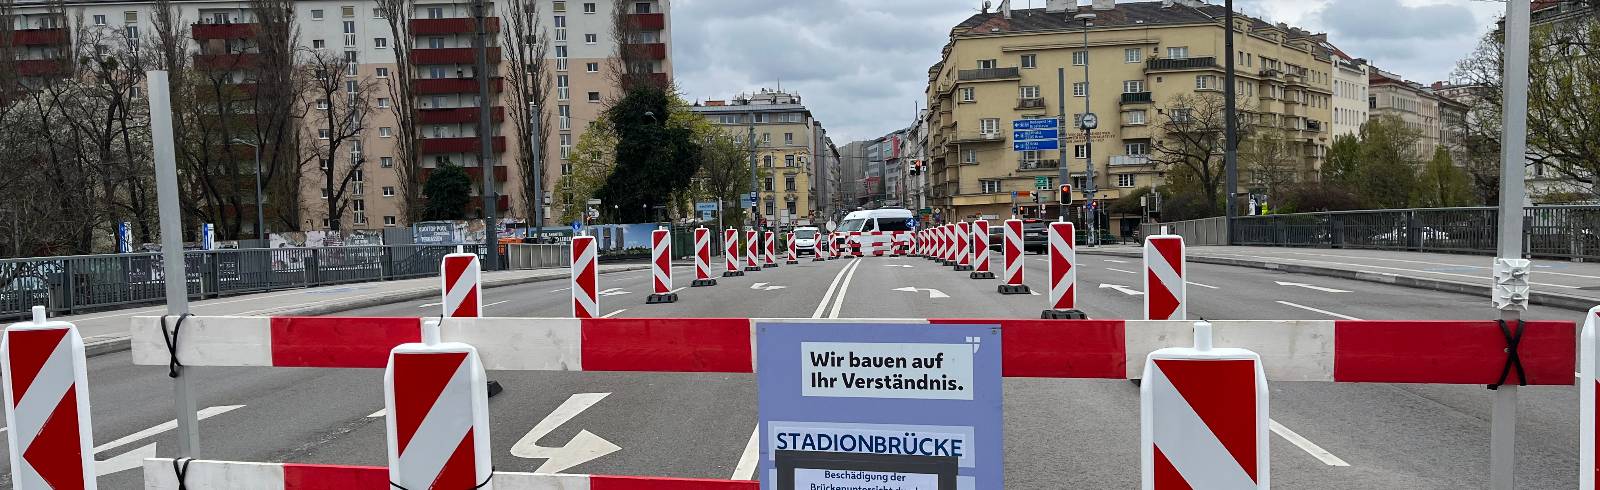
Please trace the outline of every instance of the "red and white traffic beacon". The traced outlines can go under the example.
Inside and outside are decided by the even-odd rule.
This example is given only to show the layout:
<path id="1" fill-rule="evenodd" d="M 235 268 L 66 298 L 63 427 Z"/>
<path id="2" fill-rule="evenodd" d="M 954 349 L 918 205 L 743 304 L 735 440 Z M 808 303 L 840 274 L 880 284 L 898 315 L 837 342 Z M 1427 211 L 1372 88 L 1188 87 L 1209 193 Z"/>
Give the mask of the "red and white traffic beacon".
<path id="1" fill-rule="evenodd" d="M 799 264 L 797 246 L 795 242 L 795 233 L 791 231 L 786 234 L 786 264 L 793 265 Z"/>
<path id="2" fill-rule="evenodd" d="M 1023 251 L 1022 232 L 1023 224 L 1022 220 L 1013 218 L 1005 221 L 1003 233 L 1004 242 L 1002 247 L 1004 263 L 1004 283 L 998 286 L 999 294 L 1030 294 L 1031 290 L 1024 282 Z"/>
<path id="3" fill-rule="evenodd" d="M 481 286 L 481 276 L 479 258 L 476 253 L 451 253 L 442 258 L 441 265 L 442 296 L 441 303 L 443 317 L 483 317 Z"/>
<path id="4" fill-rule="evenodd" d="M 769 230 L 764 233 L 765 239 L 764 268 L 774 268 L 778 267 L 776 260 L 776 233 Z"/>
<path id="5" fill-rule="evenodd" d="M 1600 481 L 1600 461 L 1597 461 L 1597 435 L 1600 431 L 1600 388 L 1600 346 L 1600 315 L 1600 305 L 1589 310 L 1580 334 L 1579 384 L 1580 420 L 1580 482 L 1579 489 L 1595 489 Z M 1526 298 L 1526 282 L 1520 284 L 1522 300 Z M 1501 304 L 1501 296 L 1497 294 L 1496 301 L 1497 306 Z"/>
<path id="6" fill-rule="evenodd" d="M 583 235 L 572 236 L 571 249 L 571 283 L 569 288 L 572 298 L 572 310 L 573 318 L 593 318 L 599 316 L 597 245 L 595 237 Z"/>
<path id="7" fill-rule="evenodd" d="M 1041 319 L 1086 319 L 1086 315 L 1076 308 L 1077 274 L 1075 251 L 1075 228 L 1073 223 L 1058 218 L 1058 222 L 1049 223 L 1047 235 L 1049 291 L 1050 308 L 1041 312 Z"/>
<path id="8" fill-rule="evenodd" d="M 724 231 L 724 256 L 725 270 L 722 275 L 724 277 L 730 277 L 743 276 L 744 274 L 739 265 L 740 261 L 738 241 L 738 231 L 734 228 L 730 227 Z"/>
<path id="9" fill-rule="evenodd" d="M 1186 320 L 1186 249 L 1182 237 L 1177 235 L 1153 235 L 1146 238 L 1144 249 L 1144 294 L 1145 320 Z"/>
<path id="10" fill-rule="evenodd" d="M 709 243 L 710 230 L 702 226 L 694 229 L 695 257 L 695 278 L 691 283 L 691 287 L 715 286 L 717 282 L 712 276 L 711 257 Z"/>
<path id="11" fill-rule="evenodd" d="M 90 401 L 83 339 L 72 323 L 47 320 L 44 306 L 32 306 L 32 322 L 16 323 L 6 328 L 0 343 L 0 368 L 5 388 L 5 412 L 12 484 L 16 489 L 96 489 Z"/>
<path id="12" fill-rule="evenodd" d="M 760 236 L 760 232 L 753 229 L 746 230 L 746 256 L 747 260 L 745 269 L 748 272 L 762 271 L 760 257 L 761 253 Z"/>
<path id="13" fill-rule="evenodd" d="M 1267 380 L 1258 354 L 1246 349 L 1212 347 L 1211 323 L 1199 321 L 1194 323 L 1194 348 L 1163 348 L 1150 353 L 1145 362 L 1141 386 L 1141 453 L 1142 489 L 1147 490 L 1186 489 L 1270 489 L 1269 424 Z"/>
<path id="14" fill-rule="evenodd" d="M 485 371 L 475 347 L 461 342 L 441 342 L 438 320 L 428 319 L 422 323 L 422 342 L 401 344 L 391 349 L 384 377 L 388 466 L 389 479 L 392 485 L 402 488 L 488 488 L 492 470 L 488 408 L 488 391 Z"/>
<path id="15" fill-rule="evenodd" d="M 972 279 L 994 279 L 995 275 L 990 268 L 989 223 L 986 219 L 978 219 L 972 223 L 972 239 L 973 243 L 972 254 L 973 271 L 968 275 Z"/>
<path id="16" fill-rule="evenodd" d="M 656 229 L 651 232 L 652 253 L 651 272 L 653 293 L 647 297 L 647 304 L 674 303 L 677 298 L 677 294 L 672 292 L 672 266 L 671 262 L 672 254 L 670 231 L 665 229 Z"/>
<path id="17" fill-rule="evenodd" d="M 955 224 L 956 242 L 955 255 L 954 260 L 955 264 L 954 271 L 970 271 L 974 269 L 971 264 L 972 256 L 970 223 L 963 221 L 959 221 Z"/>

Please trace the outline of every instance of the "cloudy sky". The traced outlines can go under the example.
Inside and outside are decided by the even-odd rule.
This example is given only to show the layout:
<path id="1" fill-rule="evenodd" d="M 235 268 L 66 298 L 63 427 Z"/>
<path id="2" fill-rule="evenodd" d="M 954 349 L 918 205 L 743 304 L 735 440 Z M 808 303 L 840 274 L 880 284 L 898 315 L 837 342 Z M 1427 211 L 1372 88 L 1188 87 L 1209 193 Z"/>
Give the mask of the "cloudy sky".
<path id="1" fill-rule="evenodd" d="M 689 100 L 727 99 L 738 93 L 778 87 L 799 93 L 839 146 L 853 140 L 876 137 L 910 124 L 923 97 L 928 68 L 938 60 L 950 28 L 976 12 L 983 0 L 675 0 L 672 5 L 673 59 L 676 81 Z M 1504 8 L 1503 2 L 1477 0 L 1235 0 L 1235 9 L 1276 22 L 1284 22 L 1316 32 L 1328 32 L 1331 40 L 1352 56 L 1368 58 L 1380 67 L 1419 82 L 1447 79 L 1456 60 L 1469 53 Z M 1028 8 L 1029 0 L 1014 0 L 1013 8 Z M 1032 6 L 1042 7 L 1046 0 L 1032 0 Z"/>

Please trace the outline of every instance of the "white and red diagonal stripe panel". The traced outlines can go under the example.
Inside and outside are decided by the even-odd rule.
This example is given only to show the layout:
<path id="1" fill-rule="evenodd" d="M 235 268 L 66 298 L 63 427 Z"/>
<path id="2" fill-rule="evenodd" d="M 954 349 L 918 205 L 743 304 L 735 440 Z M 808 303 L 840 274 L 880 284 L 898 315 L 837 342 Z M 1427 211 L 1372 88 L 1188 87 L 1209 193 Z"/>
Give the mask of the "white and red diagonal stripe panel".
<path id="1" fill-rule="evenodd" d="M 852 251 L 852 256 L 859 257 L 863 256 L 862 251 L 862 241 L 863 239 L 861 231 L 850 232 L 850 237 L 849 239 Z"/>
<path id="2" fill-rule="evenodd" d="M 672 288 L 671 246 L 670 231 L 663 229 L 657 229 L 651 231 L 652 255 L 652 267 L 651 271 L 653 290 L 655 294 L 669 294 Z"/>
<path id="3" fill-rule="evenodd" d="M 793 262 L 798 260 L 798 255 L 797 246 L 795 242 L 795 233 L 791 231 L 786 234 L 786 243 L 787 255 L 786 257 L 787 261 Z"/>
<path id="4" fill-rule="evenodd" d="M 971 237 L 970 224 L 964 220 L 956 224 L 956 259 L 959 266 L 970 266 L 972 250 L 970 244 Z"/>
<path id="5" fill-rule="evenodd" d="M 711 275 L 711 257 L 709 245 L 709 229 L 702 226 L 694 229 L 695 257 L 695 262 L 696 280 L 710 279 Z"/>
<path id="6" fill-rule="evenodd" d="M 1600 373 L 1600 329 L 1600 307 L 1593 307 L 1587 314 L 1580 334 L 1580 371 L 1579 375 L 1580 429 L 1580 489 L 1595 490 L 1600 479 L 1600 462 L 1597 462 L 1597 442 L 1600 438 L 1600 403 Z"/>
<path id="7" fill-rule="evenodd" d="M 481 284 L 481 275 L 478 255 L 474 253 L 452 253 L 443 257 L 441 267 L 442 317 L 482 317 Z"/>
<path id="8" fill-rule="evenodd" d="M 952 225 L 946 224 L 939 227 L 940 239 L 940 260 L 947 262 L 951 262 L 954 253 L 955 243 L 952 231 Z"/>
<path id="9" fill-rule="evenodd" d="M 1146 320 L 1181 320 L 1186 318 L 1185 246 L 1181 236 L 1173 235 L 1152 235 L 1146 239 L 1144 247 L 1144 301 Z"/>
<path id="10" fill-rule="evenodd" d="M 1052 309 L 1063 310 L 1075 308 L 1077 276 L 1075 253 L 1075 232 L 1074 223 L 1059 221 L 1050 223 L 1047 236 L 1049 259 L 1048 266 L 1050 279 L 1049 294 Z"/>
<path id="11" fill-rule="evenodd" d="M 730 227 L 724 231 L 724 259 L 726 271 L 739 271 L 739 251 L 737 235 L 737 230 Z"/>
<path id="12" fill-rule="evenodd" d="M 764 258 L 766 267 L 776 265 L 775 259 L 776 251 L 775 247 L 776 241 L 776 236 L 775 232 L 769 230 L 764 232 Z"/>
<path id="13" fill-rule="evenodd" d="M 6 329 L 0 344 L 0 370 L 3 374 L 8 443 L 13 488 L 21 489 L 95 489 L 96 485 L 93 466 L 90 409 L 83 341 L 72 324 L 61 322 L 45 322 L 42 307 L 35 306 L 36 322 L 15 324 Z"/>
<path id="14" fill-rule="evenodd" d="M 382 467 L 302 464 L 298 463 L 261 463 L 203 460 L 193 460 L 188 463 L 184 487 L 193 490 L 251 489 L 256 490 L 326 490 L 330 488 L 345 490 L 382 490 L 391 488 L 388 470 Z M 495 472 L 492 482 L 493 489 L 500 490 L 756 490 L 760 487 L 756 481 L 695 479 L 641 476 L 621 476 L 574 474 L 546 474 L 511 472 Z M 178 490 L 180 485 L 173 470 L 173 459 L 153 458 L 144 461 L 145 490 Z M 470 490 L 471 485 L 459 488 Z"/>
<path id="15" fill-rule="evenodd" d="M 760 255 L 761 249 L 760 233 L 754 229 L 746 231 L 746 246 L 747 268 L 759 268 L 761 265 Z"/>
<path id="16" fill-rule="evenodd" d="M 572 314 L 574 318 L 591 318 L 599 316 L 597 244 L 593 236 L 574 236 L 571 243 L 571 279 L 570 290 L 572 297 Z"/>
<path id="17" fill-rule="evenodd" d="M 487 403 L 487 379 L 473 347 L 458 343 L 431 344 L 410 343 L 397 346 L 392 352 L 385 376 L 389 478 L 402 488 L 442 490 L 476 488 L 478 484 L 488 480 L 492 470 Z"/>
<path id="18" fill-rule="evenodd" d="M 1235 489 L 1270 488 L 1268 440 L 1269 429 L 1266 379 L 1254 354 L 1245 349 L 1223 348 L 1202 351 L 1176 347 L 1151 353 L 1145 365 L 1145 377 L 1141 385 L 1141 442 L 1143 488 L 1148 490 L 1187 489 Z"/>
<path id="19" fill-rule="evenodd" d="M 1004 279 L 1006 285 L 1022 285 L 1024 280 L 1023 263 L 1022 221 L 1017 219 L 1009 219 L 1004 222 L 1003 239 Z"/>
<path id="20" fill-rule="evenodd" d="M 947 256 L 947 260 L 954 265 L 959 265 L 960 245 L 961 239 L 958 224 L 948 224 L 946 230 L 949 241 Z"/>
<path id="21" fill-rule="evenodd" d="M 973 224 L 973 230 L 972 235 L 974 242 L 974 272 L 990 272 L 990 263 L 989 224 L 987 220 L 983 219 L 978 219 Z"/>

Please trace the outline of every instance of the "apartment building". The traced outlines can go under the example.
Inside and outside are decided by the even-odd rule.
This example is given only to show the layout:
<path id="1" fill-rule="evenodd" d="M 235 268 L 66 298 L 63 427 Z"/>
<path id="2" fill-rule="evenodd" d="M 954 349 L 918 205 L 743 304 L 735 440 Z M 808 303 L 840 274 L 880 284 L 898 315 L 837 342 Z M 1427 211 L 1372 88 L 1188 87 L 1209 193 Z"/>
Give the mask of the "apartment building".
<path id="1" fill-rule="evenodd" d="M 400 177 L 395 171 L 396 137 L 402 128 L 390 84 L 398 83 L 396 45 L 408 45 L 421 171 L 418 178 L 425 180 L 434 168 L 446 163 L 464 166 L 475 183 L 468 214 L 482 215 L 482 200 L 478 195 L 484 167 L 492 169 L 498 216 L 527 221 L 517 203 L 526 192 L 516 161 L 527 147 L 507 119 L 508 94 L 502 52 L 501 20 L 512 9 L 511 3 L 486 2 L 491 14 L 486 16 L 488 73 L 477 74 L 473 44 L 476 22 L 472 1 L 463 0 L 414 0 L 409 13 L 408 39 L 397 39 L 377 0 L 303 0 L 294 2 L 293 25 L 298 34 L 291 49 L 304 59 L 320 53 L 343 60 L 337 74 L 354 95 L 357 87 L 374 87 L 359 92 L 369 109 L 359 134 L 340 147 L 338 155 L 318 163 L 346 170 L 361 162 L 345 196 L 344 229 L 366 229 L 408 225 L 402 211 Z M 618 91 L 612 71 L 621 48 L 639 54 L 632 70 L 649 72 L 648 79 L 664 86 L 670 81 L 670 0 L 605 1 L 533 0 L 551 44 L 543 62 L 553 74 L 545 109 L 552 133 L 546 137 L 543 185 L 547 193 L 570 168 L 567 157 L 577 139 Z M 76 42 L 95 43 L 99 52 L 147 45 L 154 33 L 154 3 L 68 0 L 58 12 L 45 2 L 18 3 L 11 17 L 21 76 L 49 76 L 65 72 L 65 56 Z M 179 22 L 186 25 L 192 70 L 232 83 L 246 94 L 253 94 L 253 78 L 258 75 L 257 20 L 250 2 L 239 0 L 173 0 Z M 312 168 L 300 191 L 301 229 L 327 228 L 330 203 L 320 175 Z M 478 79 L 490 77 L 491 158 L 480 163 Z M 287 100 L 276 103 L 307 105 L 310 112 L 298 122 L 312 139 L 328 138 L 315 112 L 342 101 Z M 620 45 L 612 39 L 613 21 L 622 14 L 637 28 L 635 37 Z M 232 212 L 254 215 L 254 201 Z M 546 206 L 546 225 L 553 222 Z M 74 33 L 90 33 L 73 40 Z"/>
<path id="2" fill-rule="evenodd" d="M 927 117 L 930 203 L 947 217 L 1010 216 L 1014 191 L 1034 190 L 1039 177 L 1055 190 L 1059 167 L 1067 164 L 1075 191 L 1086 187 L 1086 168 L 1093 164 L 1100 206 L 1140 188 L 1163 183 L 1165 169 L 1153 163 L 1153 138 L 1162 138 L 1166 121 L 1195 109 L 1173 106 L 1180 97 L 1220 99 L 1223 81 L 1224 9 L 1191 1 L 1116 2 L 1099 0 L 1081 8 L 1072 0 L 1050 0 L 1043 9 L 1013 10 L 1003 1 L 999 10 L 977 13 L 953 28 L 940 62 L 929 70 Z M 1258 128 L 1280 129 L 1296 166 L 1317 169 L 1328 145 L 1332 87 L 1331 60 L 1308 31 L 1238 15 L 1235 24 L 1237 94 L 1242 118 Z M 1067 158 L 1063 163 L 1057 151 L 1013 151 L 1012 120 L 1060 118 Z M 1088 112 L 1098 115 L 1098 128 L 1089 133 L 1090 147 L 1078 127 L 1088 98 Z M 1136 229 L 1138 215 L 1105 224 L 1114 233 Z M 1057 68 L 1065 68 L 1065 85 L 1057 83 Z M 1072 205 L 1079 214 L 1084 204 L 1080 194 Z M 1056 198 L 1054 190 L 1043 193 L 1048 203 Z M 1086 23 L 1079 14 L 1094 14 Z"/>
<path id="3" fill-rule="evenodd" d="M 753 94 L 743 94 L 730 100 L 709 100 L 691 107 L 692 111 L 705 117 L 712 123 L 740 138 L 754 138 L 760 185 L 758 190 L 761 213 L 766 222 L 782 225 L 811 224 L 819 222 L 818 201 L 814 186 L 818 175 L 814 162 L 815 156 L 825 153 L 826 140 L 817 137 L 822 127 L 798 95 L 777 90 L 763 89 Z"/>
<path id="4" fill-rule="evenodd" d="M 1435 148 L 1443 145 L 1447 147 L 1457 146 L 1457 142 L 1450 139 L 1453 133 L 1445 129 L 1444 119 L 1453 119 L 1459 121 L 1465 119 L 1466 105 L 1432 92 L 1428 87 L 1406 80 L 1398 74 L 1375 68 L 1370 70 L 1369 81 L 1370 86 L 1368 99 L 1369 117 L 1393 116 L 1403 121 L 1407 125 L 1421 134 L 1416 146 L 1417 155 L 1424 159 L 1431 158 Z"/>
<path id="5" fill-rule="evenodd" d="M 1369 119 L 1368 114 L 1369 109 L 1368 96 L 1369 81 L 1368 64 L 1364 59 L 1354 58 L 1326 41 L 1325 35 L 1320 35 L 1322 40 L 1321 45 L 1331 54 L 1332 92 L 1331 136 L 1357 135 L 1361 126 Z"/>

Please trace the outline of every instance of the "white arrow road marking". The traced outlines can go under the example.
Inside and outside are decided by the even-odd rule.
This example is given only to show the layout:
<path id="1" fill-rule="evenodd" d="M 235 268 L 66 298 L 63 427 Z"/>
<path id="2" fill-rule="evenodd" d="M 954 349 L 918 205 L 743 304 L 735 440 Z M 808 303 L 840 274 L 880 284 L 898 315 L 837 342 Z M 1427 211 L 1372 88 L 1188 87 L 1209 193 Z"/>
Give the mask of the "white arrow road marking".
<path id="1" fill-rule="evenodd" d="M 610 318 L 627 310 L 627 307 L 622 309 L 618 309 L 606 314 L 601 316 L 601 318 Z"/>
<path id="2" fill-rule="evenodd" d="M 142 467 L 144 459 L 157 457 L 155 442 L 143 446 L 105 460 L 99 460 L 95 461 L 96 477 Z"/>
<path id="3" fill-rule="evenodd" d="M 558 289 L 549 291 L 552 293 L 566 291 L 570 289 L 571 288 L 562 288 Z"/>
<path id="4" fill-rule="evenodd" d="M 730 479 L 733 480 L 752 480 L 759 461 L 759 424 L 751 435 Z"/>
<path id="5" fill-rule="evenodd" d="M 1100 289 L 1107 289 L 1107 288 L 1116 290 L 1130 296 L 1142 295 L 1145 293 L 1142 292 L 1127 286 L 1112 284 L 1101 283 L 1099 286 Z"/>
<path id="6" fill-rule="evenodd" d="M 418 308 L 425 308 L 434 306 L 438 306 L 442 303 L 435 302 L 433 303 L 429 303 L 423 304 L 418 306 Z"/>
<path id="7" fill-rule="evenodd" d="M 1107 259 L 1103 259 L 1104 262 L 1117 263 L 1121 264 L 1130 262 L 1123 260 Z"/>
<path id="8" fill-rule="evenodd" d="M 1307 306 L 1285 301 L 1276 301 L 1277 303 L 1314 312 L 1348 320 L 1362 320 L 1355 317 L 1332 312 Z"/>
<path id="9" fill-rule="evenodd" d="M 562 471 L 620 450 L 620 447 L 586 430 L 582 430 L 571 440 L 561 447 L 543 447 L 536 442 L 612 393 L 578 393 L 571 396 L 513 445 L 510 451 L 513 456 L 522 458 L 547 460 L 534 472 L 541 473 L 558 473 Z"/>
<path id="10" fill-rule="evenodd" d="M 386 408 L 384 409 L 380 409 L 373 413 L 366 416 L 365 418 L 378 418 L 386 416 Z"/>
<path id="11" fill-rule="evenodd" d="M 684 289 L 686 289 L 686 287 L 681 287 L 670 290 L 669 293 L 674 294 Z"/>
<path id="12" fill-rule="evenodd" d="M 630 294 L 630 292 L 619 288 L 608 288 L 598 293 L 599 296 L 608 296 L 626 294 Z"/>
<path id="13" fill-rule="evenodd" d="M 1218 287 L 1189 281 L 1187 284 L 1192 286 L 1196 286 L 1209 289 L 1219 289 Z"/>
<path id="14" fill-rule="evenodd" d="M 899 291 L 913 292 L 922 291 L 928 291 L 930 299 L 948 298 L 949 296 L 938 289 L 909 287 L 900 287 L 892 290 Z"/>
<path id="15" fill-rule="evenodd" d="M 1114 268 L 1107 268 L 1107 270 L 1126 273 L 1131 274 L 1138 274 L 1137 272 L 1126 270 Z"/>
<path id="16" fill-rule="evenodd" d="M 1302 283 L 1278 281 L 1273 281 L 1280 286 L 1292 286 L 1332 293 L 1348 293 L 1352 291 L 1318 286 Z"/>
<path id="17" fill-rule="evenodd" d="M 484 304 L 483 307 L 486 308 L 490 306 L 494 306 L 500 304 L 508 302 L 510 300 L 503 300 L 501 301 L 494 302 L 492 303 Z"/>
<path id="18" fill-rule="evenodd" d="M 786 286 L 777 285 L 771 286 L 767 285 L 770 283 L 761 282 L 753 283 L 750 289 L 768 291 L 782 289 L 786 288 Z"/>
<path id="19" fill-rule="evenodd" d="M 152 443 L 102 461 L 97 461 L 96 471 L 97 477 L 142 466 L 144 459 L 155 457 L 155 444 Z M 93 448 L 92 452 L 97 453 L 111 451 L 134 442 L 174 429 L 177 424 L 173 421 L 168 421 Z M 197 411 L 197 420 L 203 420 L 244 407 L 244 405 L 226 405 L 205 408 Z"/>
<path id="20" fill-rule="evenodd" d="M 1291 443 L 1299 447 L 1328 466 L 1335 466 L 1346 467 L 1350 464 L 1334 455 L 1318 445 L 1295 432 L 1285 427 L 1275 420 L 1269 420 L 1270 430 Z"/>

